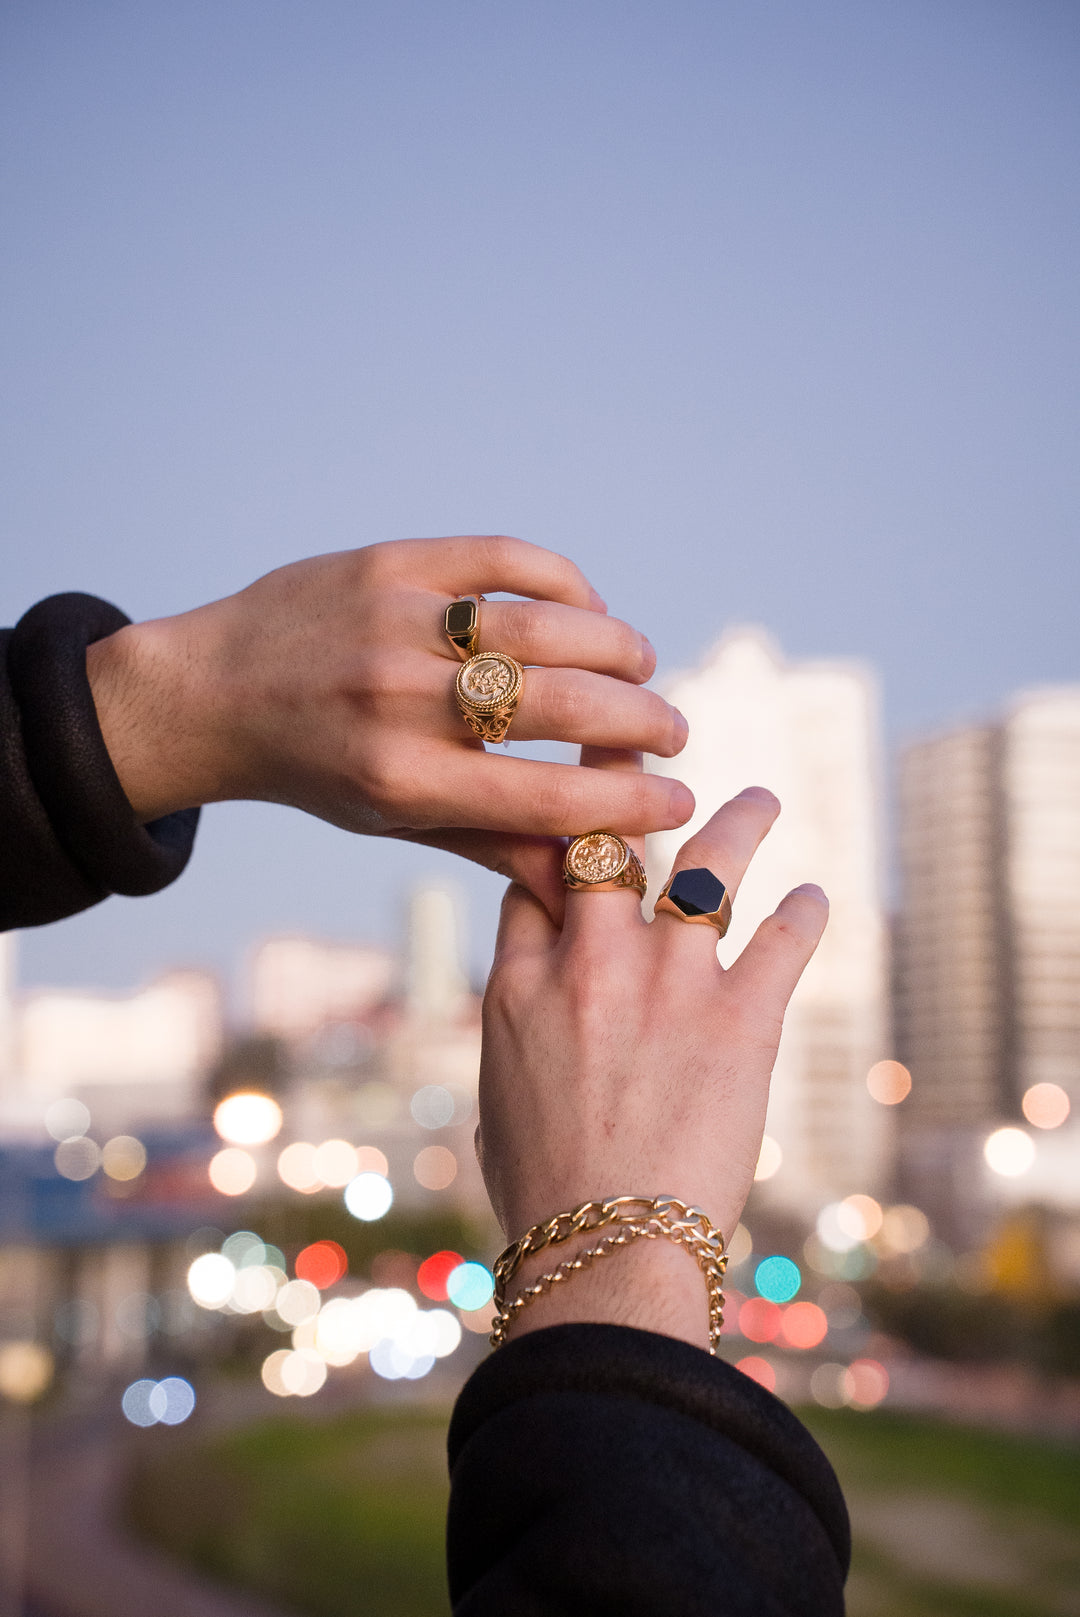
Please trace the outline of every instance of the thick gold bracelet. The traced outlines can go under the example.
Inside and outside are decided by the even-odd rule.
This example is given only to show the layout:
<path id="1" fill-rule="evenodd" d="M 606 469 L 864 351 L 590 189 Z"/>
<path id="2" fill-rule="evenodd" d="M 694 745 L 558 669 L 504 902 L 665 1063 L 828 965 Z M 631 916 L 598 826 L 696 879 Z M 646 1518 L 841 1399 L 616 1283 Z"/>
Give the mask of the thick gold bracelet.
<path id="1" fill-rule="evenodd" d="M 585 1203 L 572 1212 L 558 1214 L 533 1228 L 501 1253 L 493 1266 L 496 1312 L 490 1339 L 493 1348 L 502 1344 L 514 1319 L 527 1304 L 597 1260 L 638 1239 L 667 1238 L 689 1249 L 705 1279 L 708 1295 L 709 1352 L 715 1356 L 723 1325 L 723 1279 L 727 1263 L 723 1239 L 702 1210 L 666 1195 L 653 1198 L 626 1196 Z M 506 1290 L 527 1256 L 582 1234 L 610 1226 L 619 1226 L 594 1245 L 566 1260 L 507 1302 Z"/>

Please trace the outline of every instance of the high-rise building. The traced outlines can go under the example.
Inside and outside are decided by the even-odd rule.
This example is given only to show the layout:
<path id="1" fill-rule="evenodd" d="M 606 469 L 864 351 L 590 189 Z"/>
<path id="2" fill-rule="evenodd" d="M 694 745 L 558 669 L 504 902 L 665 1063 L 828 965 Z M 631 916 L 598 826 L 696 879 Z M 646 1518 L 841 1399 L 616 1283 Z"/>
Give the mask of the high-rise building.
<path id="1" fill-rule="evenodd" d="M 765 785 L 781 799 L 782 814 L 752 864 L 735 902 L 733 924 L 719 951 L 722 963 L 732 959 L 788 890 L 804 881 L 817 881 L 830 897 L 831 915 L 824 939 L 793 997 L 774 1074 L 766 1131 L 782 1150 L 782 1166 L 758 1193 L 805 1218 L 836 1196 L 880 1190 L 886 1171 L 886 1118 L 865 1087 L 868 1068 L 887 1053 L 886 978 L 882 903 L 877 702 L 872 678 L 859 664 L 812 661 L 788 664 L 763 630 L 742 629 L 725 634 L 697 669 L 665 681 L 665 694 L 686 714 L 691 731 L 680 757 L 650 766 L 682 777 L 696 794 L 698 809 L 689 827 L 650 839 L 649 866 L 652 893 L 658 890 L 680 845 L 720 804 L 748 785 Z"/>
<path id="2" fill-rule="evenodd" d="M 903 895 L 896 940 L 895 1004 L 898 1054 L 912 1072 L 913 1089 L 900 1114 L 902 1188 L 929 1210 L 943 1230 L 961 1241 L 980 1234 L 987 1197 L 981 1146 L 989 1130 L 999 1123 L 1022 1122 L 1022 1096 L 1037 1083 L 1055 1084 L 1080 1105 L 1080 686 L 1023 693 L 999 722 L 971 725 L 917 742 L 905 751 L 900 766 L 900 836 Z"/>

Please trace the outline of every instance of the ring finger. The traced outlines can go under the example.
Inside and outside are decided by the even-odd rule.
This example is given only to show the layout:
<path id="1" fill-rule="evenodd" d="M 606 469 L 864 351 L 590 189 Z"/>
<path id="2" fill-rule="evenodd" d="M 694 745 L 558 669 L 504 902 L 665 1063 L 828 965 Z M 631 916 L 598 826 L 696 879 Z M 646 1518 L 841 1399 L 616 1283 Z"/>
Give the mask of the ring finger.
<path id="1" fill-rule="evenodd" d="M 671 875 L 704 868 L 722 883 L 730 900 L 734 898 L 750 861 L 777 817 L 781 806 L 772 793 L 761 787 L 749 787 L 721 807 L 701 829 L 683 845 L 675 859 Z M 652 923 L 662 928 L 661 935 L 669 946 L 686 951 L 710 948 L 715 952 L 719 932 L 710 925 L 693 925 L 668 911 L 659 911 Z"/>

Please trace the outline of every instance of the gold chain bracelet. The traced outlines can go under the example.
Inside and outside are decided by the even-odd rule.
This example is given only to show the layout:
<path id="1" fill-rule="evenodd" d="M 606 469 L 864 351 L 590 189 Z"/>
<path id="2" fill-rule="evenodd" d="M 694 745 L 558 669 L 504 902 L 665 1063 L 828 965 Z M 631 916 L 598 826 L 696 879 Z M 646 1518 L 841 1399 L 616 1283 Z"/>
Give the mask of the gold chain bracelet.
<path id="1" fill-rule="evenodd" d="M 723 1279 L 727 1263 L 723 1239 L 703 1210 L 666 1195 L 652 1198 L 626 1196 L 585 1203 L 572 1212 L 561 1213 L 533 1227 L 503 1251 L 493 1264 L 496 1312 L 490 1339 L 493 1348 L 504 1343 L 511 1323 L 528 1303 L 599 1259 L 638 1239 L 666 1238 L 686 1247 L 697 1263 L 705 1279 L 708 1295 L 709 1353 L 716 1354 L 723 1324 Z M 579 1233 L 587 1233 L 614 1225 L 620 1228 L 543 1275 L 507 1303 L 505 1292 L 528 1255 L 562 1243 Z"/>

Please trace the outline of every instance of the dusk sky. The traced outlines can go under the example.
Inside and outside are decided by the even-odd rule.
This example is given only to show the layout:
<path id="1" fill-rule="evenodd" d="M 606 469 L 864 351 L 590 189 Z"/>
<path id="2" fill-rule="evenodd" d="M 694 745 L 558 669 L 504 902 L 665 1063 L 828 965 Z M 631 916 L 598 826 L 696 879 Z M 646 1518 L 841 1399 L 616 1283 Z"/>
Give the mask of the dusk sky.
<path id="1" fill-rule="evenodd" d="M 1079 10 L 1072 0 L 738 0 L 595 3 L 220 0 L 33 0 L 0 12 L 3 624 L 54 590 L 89 589 L 140 618 L 188 609 L 299 556 L 410 535 L 507 531 L 574 555 L 616 612 L 650 634 L 664 671 L 692 665 L 728 623 L 764 623 L 790 656 L 863 659 L 878 671 L 888 747 L 924 730 L 994 711 L 1019 687 L 1080 680 Z M 436 854 L 351 837 L 281 808 L 231 804 L 206 810 L 189 873 L 157 899 L 120 901 L 20 939 L 22 981 L 132 986 L 174 960 L 234 970 L 251 938 L 276 929 L 395 940 L 410 883 L 450 873 L 469 898 L 472 967 L 482 973 L 501 882 Z"/>

